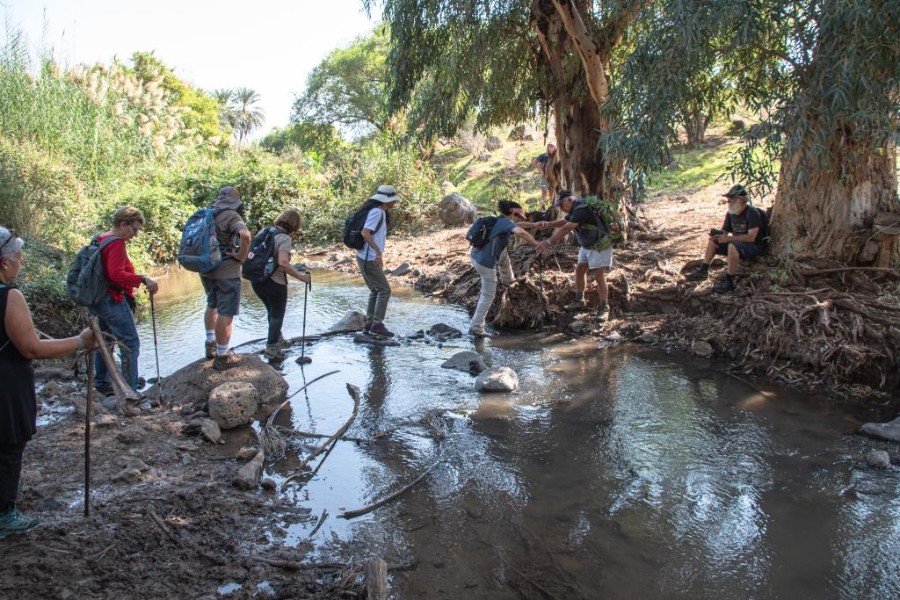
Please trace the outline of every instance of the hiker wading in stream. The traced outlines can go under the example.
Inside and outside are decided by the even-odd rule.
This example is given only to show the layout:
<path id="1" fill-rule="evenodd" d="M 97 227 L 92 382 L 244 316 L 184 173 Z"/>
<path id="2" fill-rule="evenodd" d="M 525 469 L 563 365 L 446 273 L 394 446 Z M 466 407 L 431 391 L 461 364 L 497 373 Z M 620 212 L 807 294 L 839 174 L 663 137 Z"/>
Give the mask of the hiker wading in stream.
<path id="1" fill-rule="evenodd" d="M 305 283 L 311 283 L 311 274 L 298 271 L 291 263 L 291 238 L 299 234 L 301 227 L 301 216 L 296 209 L 288 209 L 281 213 L 275 221 L 273 226 L 276 230 L 273 237 L 274 269 L 270 276 L 259 282 L 253 280 L 251 287 L 266 307 L 268 320 L 268 334 L 265 355 L 273 359 L 284 359 L 283 340 L 281 332 L 286 310 L 288 295 L 287 275 Z"/>
<path id="2" fill-rule="evenodd" d="M 158 291 L 158 283 L 146 276 L 137 274 L 128 256 L 126 244 L 138 235 L 144 224 L 144 215 L 136 208 L 127 206 L 117 209 L 113 215 L 113 228 L 97 237 L 98 245 L 110 238 L 117 238 L 101 248 L 100 253 L 104 273 L 109 284 L 108 291 L 98 303 L 87 308 L 91 314 L 97 316 L 102 331 L 111 335 L 121 344 L 120 353 L 123 377 L 136 392 L 139 386 L 138 361 L 140 350 L 140 341 L 134 319 L 135 303 L 134 292 L 142 283 L 152 295 Z M 111 395 L 113 391 L 107 366 L 98 350 L 95 360 L 95 372 L 94 387 L 100 395 Z"/>
<path id="3" fill-rule="evenodd" d="M 603 321 L 609 317 L 608 292 L 606 273 L 611 270 L 613 259 L 612 242 L 607 228 L 597 212 L 583 200 L 575 198 L 569 190 L 561 190 L 553 206 L 567 213 L 565 218 L 550 222 L 536 222 L 538 228 L 560 228 L 548 239 L 540 242 L 536 248 L 539 255 L 564 238 L 572 230 L 580 247 L 575 272 L 575 280 L 576 294 L 574 302 L 566 306 L 566 310 L 580 310 L 586 307 L 584 296 L 586 285 L 586 275 L 592 271 L 595 277 L 600 301 L 597 308 L 598 317 Z"/>
<path id="4" fill-rule="evenodd" d="M 370 291 L 366 312 L 365 332 L 388 337 L 395 335 L 387 329 L 383 322 L 391 293 L 391 289 L 384 272 L 383 256 L 389 224 L 389 214 L 399 199 L 395 188 L 390 185 L 381 185 L 374 194 L 360 207 L 359 211 L 368 211 L 361 234 L 366 243 L 357 252 L 357 263 L 364 280 Z"/>
<path id="5" fill-rule="evenodd" d="M 480 247 L 473 246 L 471 253 L 472 265 L 481 278 L 481 290 L 477 305 L 471 321 L 469 333 L 477 337 L 489 337 L 493 335 L 485 330 L 485 319 L 496 295 L 498 283 L 498 266 L 500 271 L 500 280 L 505 285 L 512 283 L 514 275 L 507 250 L 511 234 L 517 235 L 536 248 L 538 242 L 523 228 L 534 226 L 533 223 L 517 223 L 526 219 L 520 204 L 509 201 L 499 201 L 498 208 L 500 213 L 490 231 L 487 243 Z M 477 226 L 477 221 L 473 228 Z"/>
<path id="6" fill-rule="evenodd" d="M 12 283 L 25 264 L 22 254 L 23 241 L 6 228 L 0 227 L 0 382 L 0 496 L 0 539 L 30 530 L 38 525 L 39 519 L 21 514 L 16 504 L 22 467 L 23 455 L 26 445 L 36 433 L 37 404 L 32 359 L 59 357 L 83 350 L 92 350 L 98 346 L 93 331 L 87 327 L 78 336 L 52 340 L 41 340 L 34 326 L 30 310 L 23 295 Z"/>
<path id="7" fill-rule="evenodd" d="M 243 202 L 236 188 L 226 186 L 221 189 L 213 204 L 213 209 L 222 209 L 215 215 L 215 225 L 219 244 L 224 249 L 225 259 L 214 269 L 200 276 L 207 300 L 207 308 L 204 315 L 204 322 L 206 333 L 206 359 L 214 359 L 213 367 L 217 370 L 223 370 L 239 365 L 241 361 L 229 346 L 233 328 L 233 319 L 239 312 L 241 289 L 241 266 L 249 252 L 251 236 L 242 217 Z"/>

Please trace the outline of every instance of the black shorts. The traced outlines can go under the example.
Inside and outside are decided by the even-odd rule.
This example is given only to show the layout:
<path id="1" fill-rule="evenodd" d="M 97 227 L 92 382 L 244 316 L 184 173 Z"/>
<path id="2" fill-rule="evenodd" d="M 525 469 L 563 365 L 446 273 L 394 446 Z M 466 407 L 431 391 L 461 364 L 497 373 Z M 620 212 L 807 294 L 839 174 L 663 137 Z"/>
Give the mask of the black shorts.
<path id="1" fill-rule="evenodd" d="M 716 254 L 721 255 L 727 255 L 728 249 L 728 245 L 734 245 L 738 253 L 740 259 L 747 259 L 761 256 L 764 252 L 759 246 L 751 242 L 744 242 L 736 241 L 734 242 L 719 243 L 716 247 Z"/>

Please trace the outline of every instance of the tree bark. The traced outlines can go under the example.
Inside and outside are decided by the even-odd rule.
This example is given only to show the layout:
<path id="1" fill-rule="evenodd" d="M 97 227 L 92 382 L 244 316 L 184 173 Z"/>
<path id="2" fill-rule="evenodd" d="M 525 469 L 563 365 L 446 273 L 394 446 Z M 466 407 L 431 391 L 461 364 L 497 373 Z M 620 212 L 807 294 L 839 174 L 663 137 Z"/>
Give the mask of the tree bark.
<path id="1" fill-rule="evenodd" d="M 829 163 L 823 165 L 815 155 L 813 142 L 808 136 L 799 150 L 782 161 L 777 194 L 772 217 L 772 253 L 784 256 L 812 256 L 854 265 L 896 266 L 900 260 L 900 248 L 896 229 L 880 225 L 891 220 L 892 215 L 900 219 L 897 203 L 896 147 L 892 145 L 885 148 L 864 148 L 843 144 L 837 139 L 833 145 Z"/>

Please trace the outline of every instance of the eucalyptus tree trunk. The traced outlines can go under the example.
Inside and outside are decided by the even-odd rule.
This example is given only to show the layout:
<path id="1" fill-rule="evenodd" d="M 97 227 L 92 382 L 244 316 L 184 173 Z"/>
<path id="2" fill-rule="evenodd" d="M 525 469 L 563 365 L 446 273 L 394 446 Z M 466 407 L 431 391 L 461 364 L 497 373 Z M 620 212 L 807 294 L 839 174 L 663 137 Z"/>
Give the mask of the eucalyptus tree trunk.
<path id="1" fill-rule="evenodd" d="M 823 164 L 814 151 L 815 145 L 808 135 L 799 150 L 784 158 L 780 171 L 778 189 L 772 217 L 772 252 L 782 256 L 798 255 L 829 259 L 849 264 L 888 267 L 900 265 L 900 209 L 897 198 L 896 146 L 878 148 L 852 146 L 841 141 L 839 131 L 834 137 L 829 163 Z"/>
<path id="2" fill-rule="evenodd" d="M 691 147 L 697 146 L 705 141 L 705 134 L 709 120 L 704 114 L 702 110 L 696 109 L 688 114 L 683 125 L 687 138 L 687 145 Z"/>

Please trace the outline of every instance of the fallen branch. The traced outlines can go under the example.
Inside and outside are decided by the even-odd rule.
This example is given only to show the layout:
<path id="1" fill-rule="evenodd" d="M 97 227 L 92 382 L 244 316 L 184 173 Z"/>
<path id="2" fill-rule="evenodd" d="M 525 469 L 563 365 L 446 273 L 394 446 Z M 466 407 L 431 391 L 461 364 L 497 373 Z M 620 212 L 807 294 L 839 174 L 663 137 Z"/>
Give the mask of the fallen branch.
<path id="1" fill-rule="evenodd" d="M 172 533 L 161 518 L 157 515 L 153 509 L 149 509 L 147 514 L 149 515 L 151 519 L 158 527 L 162 531 L 178 546 L 183 547 L 183 543 Z"/>
<path id="2" fill-rule="evenodd" d="M 101 357 L 106 365 L 112 387 L 118 402 L 120 411 L 124 413 L 124 403 L 127 401 L 140 402 L 140 395 L 134 390 L 124 380 L 107 345 L 97 317 L 91 317 L 89 321 L 91 329 L 94 331 L 99 347 Z"/>
<path id="3" fill-rule="evenodd" d="M 307 539 L 311 540 L 322 526 L 329 515 L 327 509 L 323 509 L 323 513 L 319 518 L 317 524 L 307 537 Z"/>
<path id="4" fill-rule="evenodd" d="M 343 563 L 302 563 L 291 561 L 272 559 L 254 556 L 249 556 L 248 559 L 252 560 L 291 571 L 310 570 L 340 570 L 348 568 L 350 565 Z"/>
<path id="5" fill-rule="evenodd" d="M 348 429 L 357 416 L 360 402 L 360 393 L 359 388 L 348 383 L 346 384 L 348 392 L 354 401 L 354 406 L 352 414 L 342 427 L 321 446 L 311 453 L 299 466 L 294 474 L 285 479 L 282 485 L 282 492 L 289 483 L 305 474 L 302 471 L 307 468 L 309 463 L 320 454 L 326 450 L 331 444 L 336 442 Z"/>
<path id="6" fill-rule="evenodd" d="M 355 518 L 366 514 L 390 502 L 399 497 L 409 490 L 425 478 L 441 461 L 439 459 L 417 478 L 396 492 L 374 503 L 360 509 L 345 511 L 339 515 L 340 518 L 349 519 Z"/>
<path id="7" fill-rule="evenodd" d="M 282 408 L 287 405 L 291 398 L 301 391 L 305 389 L 310 385 L 315 382 L 326 377 L 339 372 L 339 370 L 335 370 L 319 376 L 311 380 L 303 386 L 288 396 L 271 414 L 267 420 L 266 427 L 271 427 L 275 417 Z"/>
<path id="8" fill-rule="evenodd" d="M 885 272 L 900 277 L 900 271 L 897 269 L 889 267 L 863 267 L 846 267 L 812 270 L 800 270 L 799 272 L 803 277 L 810 276 L 848 272 L 862 271 L 869 272 Z"/>

